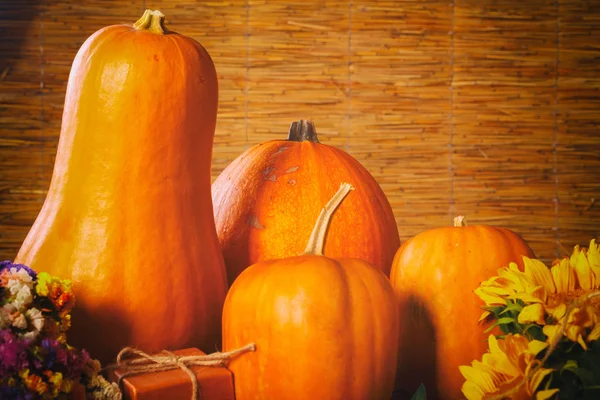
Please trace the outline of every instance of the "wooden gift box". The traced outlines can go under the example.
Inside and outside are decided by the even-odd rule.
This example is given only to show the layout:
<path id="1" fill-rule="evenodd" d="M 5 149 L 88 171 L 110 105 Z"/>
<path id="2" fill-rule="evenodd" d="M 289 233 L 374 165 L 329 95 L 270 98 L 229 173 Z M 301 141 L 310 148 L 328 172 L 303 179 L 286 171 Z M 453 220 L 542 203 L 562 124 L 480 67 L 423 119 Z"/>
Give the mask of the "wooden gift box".
<path id="1" fill-rule="evenodd" d="M 127 376 L 122 381 L 121 388 L 124 400 L 158 400 L 162 399 L 177 400 L 192 400 L 192 381 L 190 377 L 184 370 L 178 368 L 172 370 Z M 233 376 L 230 370 L 224 367 L 190 366 L 189 369 L 194 372 L 198 383 L 198 390 L 199 398 L 206 400 L 234 400 Z M 195 348 L 172 351 L 176 356 L 200 356 L 206 354 Z M 118 383 L 124 373 L 123 369 L 108 370 L 108 380 Z"/>

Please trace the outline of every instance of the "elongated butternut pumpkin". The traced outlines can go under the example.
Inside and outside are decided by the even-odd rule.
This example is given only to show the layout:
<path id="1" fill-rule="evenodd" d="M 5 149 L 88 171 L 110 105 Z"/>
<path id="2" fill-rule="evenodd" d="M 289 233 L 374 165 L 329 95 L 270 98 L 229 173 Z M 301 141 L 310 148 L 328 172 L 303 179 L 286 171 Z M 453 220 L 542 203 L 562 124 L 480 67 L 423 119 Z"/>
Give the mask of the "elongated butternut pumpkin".
<path id="1" fill-rule="evenodd" d="M 149 352 L 194 346 L 211 353 L 220 342 L 220 319 L 227 286 L 225 269 L 217 238 L 212 211 L 210 167 L 217 110 L 218 88 L 215 67 L 207 51 L 195 40 L 166 30 L 162 13 L 148 10 L 135 25 L 115 25 L 102 28 L 85 41 L 74 60 L 68 83 L 58 150 L 49 191 L 42 209 L 18 254 L 16 261 L 73 281 L 76 301 L 68 342 L 87 349 L 103 362 L 111 360 L 122 346 L 132 345 Z"/>

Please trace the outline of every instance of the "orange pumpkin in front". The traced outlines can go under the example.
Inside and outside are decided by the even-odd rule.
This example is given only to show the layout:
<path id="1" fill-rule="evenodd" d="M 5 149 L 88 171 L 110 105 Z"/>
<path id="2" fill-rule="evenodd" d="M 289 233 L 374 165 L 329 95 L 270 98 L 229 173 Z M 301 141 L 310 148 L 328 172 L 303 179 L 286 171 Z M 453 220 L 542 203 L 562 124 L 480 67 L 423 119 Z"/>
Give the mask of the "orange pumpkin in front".
<path id="1" fill-rule="evenodd" d="M 225 351 L 237 349 L 251 343 L 256 344 L 256 351 L 232 359 L 229 366 L 233 373 L 237 400 L 259 399 L 296 400 L 326 399 L 331 400 L 389 400 L 394 386 L 397 351 L 398 319 L 397 306 L 391 285 L 384 273 L 363 260 L 355 259 L 329 258 L 321 254 L 330 215 L 346 194 L 349 186 L 343 186 L 320 216 L 304 254 L 294 257 L 261 262 L 246 269 L 233 284 L 228 293 L 223 312 L 223 346 Z M 340 212 L 351 207 L 352 202 L 341 205 Z"/>

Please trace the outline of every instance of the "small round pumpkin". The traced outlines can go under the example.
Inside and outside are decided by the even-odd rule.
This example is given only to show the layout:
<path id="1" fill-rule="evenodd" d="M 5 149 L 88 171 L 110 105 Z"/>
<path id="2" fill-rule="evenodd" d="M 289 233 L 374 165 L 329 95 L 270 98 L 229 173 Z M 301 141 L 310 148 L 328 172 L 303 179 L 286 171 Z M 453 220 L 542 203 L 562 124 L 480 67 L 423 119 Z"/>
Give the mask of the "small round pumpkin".
<path id="1" fill-rule="evenodd" d="M 59 143 L 51 183 L 44 205 L 18 253 L 16 261 L 73 281 L 77 301 L 68 340 L 77 347 L 84 347 L 103 362 L 111 361 L 122 347 L 132 345 L 148 352 L 194 346 L 211 352 L 220 342 L 222 307 L 228 286 L 212 213 L 210 168 L 218 98 L 217 74 L 210 56 L 200 44 L 191 38 L 167 30 L 163 25 L 164 15 L 148 9 L 135 25 L 113 25 L 101 29 L 87 39 L 75 57 L 68 82 Z"/>
<path id="2" fill-rule="evenodd" d="M 222 247 L 230 285 L 246 267 L 264 260 L 288 257 L 302 253 L 305 238 L 309 236 L 318 213 L 315 204 L 324 204 L 341 181 L 351 181 L 357 189 L 356 194 L 347 200 L 348 206 L 339 211 L 331 225 L 325 246 L 327 256 L 359 258 L 369 262 L 388 274 L 394 254 L 400 245 L 399 235 L 393 211 L 384 193 L 376 181 L 360 163 L 347 153 L 334 147 L 319 143 L 314 125 L 311 121 L 302 120 L 291 124 L 288 140 L 274 140 L 252 147 L 228 165 L 211 186 L 217 234 Z"/>
<path id="3" fill-rule="evenodd" d="M 294 257 L 260 262 L 244 270 L 230 288 L 225 303 L 223 315 L 223 348 L 227 351 L 242 347 L 248 343 L 256 343 L 256 351 L 233 359 L 228 366 L 234 373 L 236 400 L 256 399 L 299 400 L 309 399 L 348 400 L 390 400 L 395 378 L 399 319 L 395 297 L 388 278 L 378 269 L 363 260 L 330 258 L 322 255 L 323 243 L 329 220 L 335 209 L 350 190 L 350 185 L 344 184 L 321 213 L 304 254 Z M 340 206 L 340 214 L 353 204 L 349 202 Z"/>
<path id="4" fill-rule="evenodd" d="M 459 365 L 468 365 L 473 359 L 480 359 L 487 349 L 484 332 L 488 326 L 478 321 L 482 313 L 482 305 L 474 292 L 481 282 L 496 274 L 498 269 L 514 262 L 523 267 L 522 256 L 534 257 L 534 253 L 522 238 L 513 231 L 503 228 L 484 225 L 467 226 L 463 216 L 455 218 L 454 227 L 441 227 L 423 232 L 407 240 L 398 250 L 393 262 L 390 279 L 399 302 L 400 328 L 397 386 L 405 392 L 413 393 L 420 383 L 425 383 L 430 398 L 451 399 L 463 398 L 461 387 L 464 380 L 459 371 Z"/>

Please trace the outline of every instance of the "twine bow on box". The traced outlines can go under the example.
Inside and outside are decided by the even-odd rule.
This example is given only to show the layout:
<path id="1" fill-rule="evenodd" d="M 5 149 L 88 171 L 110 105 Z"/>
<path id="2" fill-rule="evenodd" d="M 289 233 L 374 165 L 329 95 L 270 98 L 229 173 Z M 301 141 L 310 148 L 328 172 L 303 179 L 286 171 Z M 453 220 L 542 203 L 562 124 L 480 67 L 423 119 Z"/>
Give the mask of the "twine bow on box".
<path id="1" fill-rule="evenodd" d="M 180 369 L 186 372 L 192 381 L 192 399 L 197 400 L 199 399 L 198 381 L 194 373 L 189 367 L 200 366 L 217 367 L 226 366 L 229 360 L 244 353 L 257 350 L 255 344 L 251 343 L 243 347 L 227 352 L 218 352 L 206 355 L 180 356 L 164 349 L 161 353 L 151 355 L 137 349 L 130 347 L 123 348 L 118 354 L 116 362 L 112 367 L 121 369 L 123 373 L 120 377 L 118 382 L 119 388 L 122 388 L 122 383 L 123 379 L 129 376 L 157 372 Z"/>

